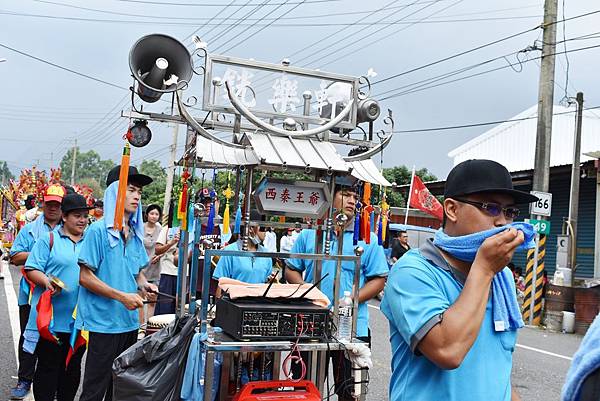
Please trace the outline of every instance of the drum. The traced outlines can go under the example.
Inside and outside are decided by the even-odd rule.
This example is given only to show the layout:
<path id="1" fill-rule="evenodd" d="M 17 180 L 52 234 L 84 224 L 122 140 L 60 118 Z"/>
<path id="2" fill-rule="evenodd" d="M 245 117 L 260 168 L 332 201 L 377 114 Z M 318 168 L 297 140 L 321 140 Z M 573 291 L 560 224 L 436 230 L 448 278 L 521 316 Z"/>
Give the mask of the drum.
<path id="1" fill-rule="evenodd" d="M 175 314 L 165 314 L 161 315 L 156 315 L 149 318 L 147 324 L 146 331 L 146 335 L 151 335 L 166 327 L 175 320 Z"/>

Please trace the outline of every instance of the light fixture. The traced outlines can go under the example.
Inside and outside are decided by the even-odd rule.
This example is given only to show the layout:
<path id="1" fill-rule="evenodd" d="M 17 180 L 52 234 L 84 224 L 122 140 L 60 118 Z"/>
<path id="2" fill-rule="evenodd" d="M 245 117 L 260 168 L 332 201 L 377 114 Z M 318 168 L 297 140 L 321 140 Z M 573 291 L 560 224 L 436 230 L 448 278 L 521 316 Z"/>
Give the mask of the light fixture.
<path id="1" fill-rule="evenodd" d="M 126 137 L 130 144 L 136 147 L 143 147 L 147 145 L 151 141 L 152 135 L 151 130 L 148 128 L 146 120 L 134 120 L 134 124 L 129 128 L 127 132 Z"/>

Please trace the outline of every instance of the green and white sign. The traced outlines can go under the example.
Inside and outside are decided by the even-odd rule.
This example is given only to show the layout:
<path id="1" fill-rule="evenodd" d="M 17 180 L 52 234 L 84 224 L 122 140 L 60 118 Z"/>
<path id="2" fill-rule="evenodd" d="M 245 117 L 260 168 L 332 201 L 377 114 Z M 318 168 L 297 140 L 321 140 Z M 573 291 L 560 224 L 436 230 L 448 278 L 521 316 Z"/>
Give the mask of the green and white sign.
<path id="1" fill-rule="evenodd" d="M 550 233 L 550 229 L 551 225 L 550 221 L 544 220 L 529 219 L 525 221 L 528 222 L 533 225 L 534 228 L 538 234 L 549 235 Z"/>

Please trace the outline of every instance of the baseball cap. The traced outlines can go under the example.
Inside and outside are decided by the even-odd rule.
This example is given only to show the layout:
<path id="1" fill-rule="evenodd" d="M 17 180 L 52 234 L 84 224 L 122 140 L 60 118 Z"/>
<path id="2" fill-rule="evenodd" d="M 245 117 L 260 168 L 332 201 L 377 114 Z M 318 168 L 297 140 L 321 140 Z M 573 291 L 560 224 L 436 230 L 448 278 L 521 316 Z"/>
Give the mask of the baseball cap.
<path id="1" fill-rule="evenodd" d="M 61 203 L 63 198 L 66 194 L 66 191 L 64 187 L 58 184 L 53 184 L 48 186 L 44 192 L 43 201 L 46 202 L 55 201 Z"/>
<path id="2" fill-rule="evenodd" d="M 466 195 L 478 193 L 497 193 L 506 194 L 512 197 L 516 203 L 530 203 L 538 200 L 538 198 L 532 194 L 514 189 L 511 176 L 508 170 L 501 164 L 492 160 L 480 159 L 472 159 L 460 163 L 453 168 L 448 175 L 445 186 L 444 195 L 445 198 L 451 198 L 462 195 Z"/>
<path id="3" fill-rule="evenodd" d="M 213 198 L 211 193 L 212 191 L 208 188 L 204 188 L 198 193 L 197 197 L 197 201 L 202 202 L 202 203 L 206 201 L 212 201 L 212 197 Z"/>
<path id="4" fill-rule="evenodd" d="M 152 178 L 144 174 L 140 174 L 135 166 L 129 166 L 128 177 L 128 182 L 138 184 L 142 186 L 146 186 L 153 182 Z M 117 165 L 110 170 L 107 176 L 106 185 L 108 186 L 114 182 L 119 180 L 120 172 L 120 165 Z"/>
<path id="5" fill-rule="evenodd" d="M 64 196 L 61 206 L 62 213 L 66 213 L 70 211 L 77 210 L 89 210 L 93 208 L 93 207 L 88 206 L 85 197 L 76 193 L 72 193 Z"/>

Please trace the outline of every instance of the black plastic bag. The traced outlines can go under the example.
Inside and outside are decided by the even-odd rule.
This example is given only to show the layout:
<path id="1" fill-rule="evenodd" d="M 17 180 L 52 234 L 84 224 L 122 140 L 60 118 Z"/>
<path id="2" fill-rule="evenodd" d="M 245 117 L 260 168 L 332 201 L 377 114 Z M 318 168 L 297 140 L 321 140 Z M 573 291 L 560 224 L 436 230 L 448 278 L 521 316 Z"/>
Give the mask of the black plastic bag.
<path id="1" fill-rule="evenodd" d="M 141 340 L 125 351 L 114 360 L 112 368 L 113 372 L 113 400 L 118 401 L 174 401 L 179 400 L 184 371 L 191 340 L 194 334 L 197 321 L 195 316 L 187 316 L 177 319 L 168 326 L 157 332 Z"/>

